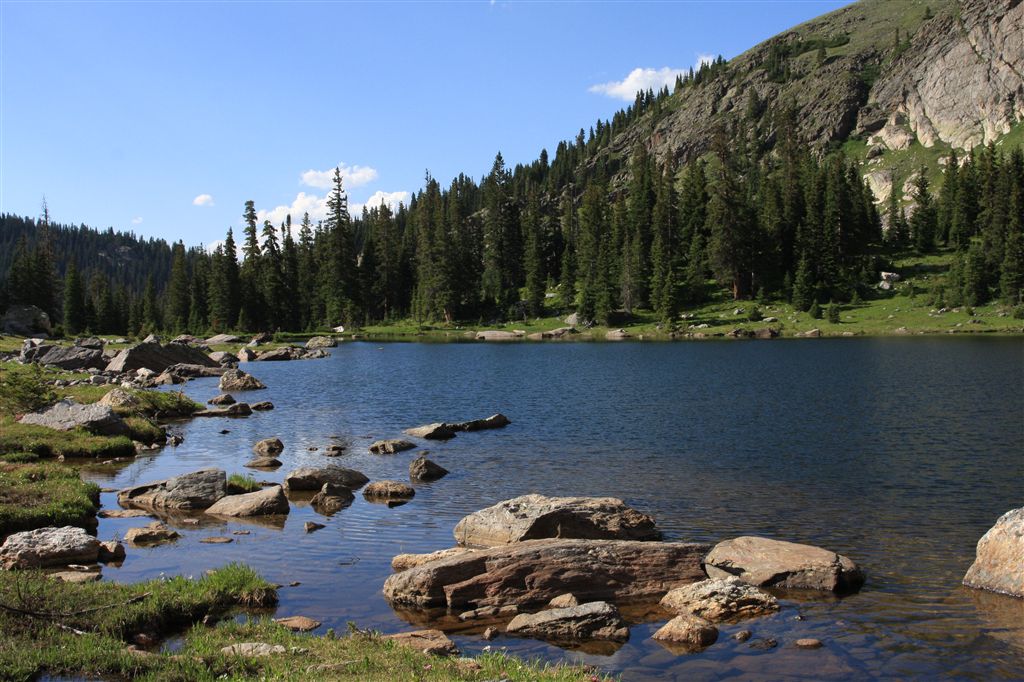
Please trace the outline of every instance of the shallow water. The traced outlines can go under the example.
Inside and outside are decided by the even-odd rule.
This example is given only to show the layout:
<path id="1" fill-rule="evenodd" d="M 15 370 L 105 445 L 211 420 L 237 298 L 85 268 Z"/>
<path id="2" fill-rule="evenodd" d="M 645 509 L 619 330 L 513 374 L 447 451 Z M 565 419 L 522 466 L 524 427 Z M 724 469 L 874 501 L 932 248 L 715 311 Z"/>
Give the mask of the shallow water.
<path id="1" fill-rule="evenodd" d="M 254 477 L 279 482 L 295 466 L 337 464 L 361 470 L 372 479 L 405 479 L 416 450 L 387 457 L 367 454 L 368 443 L 422 423 L 476 418 L 502 411 L 514 424 L 501 430 L 461 434 L 447 443 L 423 443 L 433 459 L 453 472 L 439 482 L 418 485 L 415 500 L 397 508 L 357 501 L 328 519 L 297 497 L 283 526 L 242 521 L 177 527 L 184 537 L 173 546 L 129 550 L 124 566 L 104 569 L 104 579 L 131 581 L 167 574 L 195 575 L 230 561 L 245 561 L 282 587 L 278 615 L 308 615 L 340 630 L 350 621 L 390 633 L 411 627 L 385 603 L 380 591 L 394 553 L 431 551 L 453 545 L 452 528 L 463 515 L 521 493 L 617 496 L 655 517 L 668 539 L 716 541 L 741 534 L 757 534 L 823 546 L 854 558 L 870 575 L 861 593 L 837 601 L 783 600 L 780 614 L 723 628 L 718 643 L 699 654 L 675 655 L 648 638 L 660 622 L 637 623 L 627 644 L 609 656 L 569 652 L 534 641 L 502 637 L 491 644 L 523 655 L 587 661 L 631 680 L 908 678 L 1020 679 L 1024 674 L 1024 601 L 965 589 L 960 584 L 979 538 L 1003 512 L 1024 503 L 1024 341 L 1002 338 L 616 344 L 404 344 L 344 343 L 326 360 L 242 365 L 270 387 L 239 398 L 274 401 L 277 409 L 242 419 L 200 419 L 176 425 L 186 442 L 118 468 L 89 467 L 83 475 L 114 489 L 211 466 L 241 473 L 256 440 L 277 435 L 286 445 L 281 469 Z M 779 641 L 778 648 L 762 652 L 729 637 L 744 628 Z M 100 538 L 119 536 L 147 519 L 100 519 Z M 183 388 L 202 403 L 218 392 L 215 379 L 198 379 Z M 453 635 L 467 656 L 489 645 L 475 634 Z M 321 453 L 335 436 L 351 447 L 343 457 L 327 458 Z M 824 640 L 821 650 L 796 650 L 791 643 L 802 636 Z M 209 535 L 232 535 L 231 545 L 200 544 Z M 312 535 L 302 531 L 307 519 L 327 524 Z M 116 508 L 116 494 L 103 494 L 104 507 Z"/>

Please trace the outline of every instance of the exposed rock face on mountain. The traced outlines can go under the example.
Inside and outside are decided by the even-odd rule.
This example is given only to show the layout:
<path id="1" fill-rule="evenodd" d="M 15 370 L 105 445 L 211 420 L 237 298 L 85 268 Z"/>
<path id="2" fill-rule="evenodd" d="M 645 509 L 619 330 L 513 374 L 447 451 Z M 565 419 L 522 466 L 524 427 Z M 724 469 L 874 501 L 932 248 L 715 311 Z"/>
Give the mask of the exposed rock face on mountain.
<path id="1" fill-rule="evenodd" d="M 653 153 L 660 164 L 672 157 L 683 164 L 707 152 L 725 116 L 749 117 L 749 98 L 757 93 L 757 117 L 763 135 L 771 142 L 777 134 L 771 114 L 791 103 L 795 108 L 795 126 L 798 137 L 821 150 L 855 135 L 890 149 L 904 149 L 916 140 L 926 147 L 942 143 L 965 149 L 990 142 L 1024 119 L 1024 5 L 1020 0 L 930 0 L 930 17 L 923 5 L 895 3 L 890 0 L 862 0 L 791 29 L 730 60 L 726 69 L 676 94 L 666 109 L 622 129 L 600 155 L 623 179 L 628 158 L 641 145 Z M 771 69 L 784 52 L 785 76 Z M 900 46 L 896 47 L 895 28 L 900 25 Z M 817 47 L 827 42 L 824 60 Z"/>

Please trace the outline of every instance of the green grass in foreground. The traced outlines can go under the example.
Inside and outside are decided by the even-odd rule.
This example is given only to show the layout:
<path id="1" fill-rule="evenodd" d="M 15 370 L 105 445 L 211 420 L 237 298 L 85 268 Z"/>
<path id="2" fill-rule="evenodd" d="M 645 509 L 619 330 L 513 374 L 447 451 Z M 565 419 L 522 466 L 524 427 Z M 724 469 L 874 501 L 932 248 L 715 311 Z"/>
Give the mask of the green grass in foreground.
<path id="1" fill-rule="evenodd" d="M 570 682 L 602 679 L 582 667 L 529 663 L 501 654 L 486 654 L 472 661 L 437 658 L 398 646 L 375 635 L 356 631 L 345 637 L 297 635 L 267 619 L 239 623 L 226 621 L 215 627 L 196 624 L 206 616 L 224 617 L 236 608 L 268 606 L 276 602 L 274 589 L 245 566 L 230 565 L 196 580 L 179 577 L 131 585 L 106 582 L 83 584 L 58 583 L 35 571 L 0 572 L 0 604 L 10 608 L 0 608 L 0 679 L 31 680 L 42 674 L 151 680 L 267 679 L 284 680 L 336 679 L 359 680 L 484 680 L 504 678 L 515 681 Z M 126 645 L 135 634 L 166 635 L 190 626 L 182 647 L 174 653 L 148 654 L 130 651 Z M 261 642 L 285 647 L 286 653 L 268 657 L 246 658 L 221 654 L 222 647 L 241 642 Z"/>
<path id="2" fill-rule="evenodd" d="M 111 459 L 118 457 L 126 457 L 135 455 L 135 448 L 131 439 L 125 436 L 99 436 L 80 429 L 63 432 L 45 427 L 18 423 L 10 416 L 0 416 L 0 454 L 19 453 L 30 452 L 44 458 L 68 457 Z"/>
<path id="3" fill-rule="evenodd" d="M 0 463 L 0 539 L 12 533 L 47 526 L 73 525 L 83 527 L 93 526 L 99 505 L 99 488 L 95 484 L 82 481 L 76 470 L 54 463 Z"/>

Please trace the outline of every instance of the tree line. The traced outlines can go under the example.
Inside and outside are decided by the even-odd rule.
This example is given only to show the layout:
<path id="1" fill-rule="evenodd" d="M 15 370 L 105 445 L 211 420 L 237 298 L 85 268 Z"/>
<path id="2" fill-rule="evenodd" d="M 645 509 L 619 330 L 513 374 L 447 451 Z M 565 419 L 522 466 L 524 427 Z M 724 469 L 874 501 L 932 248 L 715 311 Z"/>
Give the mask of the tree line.
<path id="1" fill-rule="evenodd" d="M 62 288 L 56 285 L 51 248 L 44 237 L 34 249 L 18 246 L 6 284 L 8 302 L 32 302 L 62 318 L 66 332 L 135 333 L 142 331 L 304 330 L 414 318 L 417 322 L 494 321 L 540 316 L 550 311 L 577 311 L 582 319 L 606 324 L 617 314 L 648 308 L 667 324 L 677 323 L 679 313 L 725 292 L 734 299 L 783 299 L 803 310 L 830 302 L 849 302 L 874 295 L 879 272 L 892 254 L 911 249 L 925 254 L 941 246 L 954 249 L 953 267 L 932 296 L 940 303 L 978 305 L 994 298 L 1019 305 L 1024 285 L 1024 152 L 990 146 L 947 158 L 940 192 L 933 191 L 924 168 L 913 183 L 913 210 L 908 216 L 893 190 L 887 209 L 887 230 L 856 164 L 837 152 L 822 157 L 797 139 L 794 108 L 782 108 L 771 117 L 771 135 L 761 128 L 761 104 L 752 97 L 744 116 L 727 120 L 718 130 L 709 153 L 679 168 L 673 159 L 656 159 L 641 145 L 628 161 L 628 174 L 614 174 L 574 143 L 563 143 L 550 166 L 545 152 L 532 164 L 508 169 L 500 153 L 481 182 L 461 174 L 444 187 L 430 175 L 407 205 L 366 207 L 360 216 L 350 216 L 341 174 L 336 170 L 325 217 L 314 223 L 308 214 L 276 225 L 258 220 L 253 201 L 245 203 L 240 247 L 230 228 L 223 243 L 211 252 L 171 244 L 165 278 L 155 266 L 139 289 L 96 267 L 79 268 L 75 258 L 68 259 Z M 565 175 L 562 153 L 575 156 L 575 172 Z M 60 288 L 64 306 L 56 311 Z"/>

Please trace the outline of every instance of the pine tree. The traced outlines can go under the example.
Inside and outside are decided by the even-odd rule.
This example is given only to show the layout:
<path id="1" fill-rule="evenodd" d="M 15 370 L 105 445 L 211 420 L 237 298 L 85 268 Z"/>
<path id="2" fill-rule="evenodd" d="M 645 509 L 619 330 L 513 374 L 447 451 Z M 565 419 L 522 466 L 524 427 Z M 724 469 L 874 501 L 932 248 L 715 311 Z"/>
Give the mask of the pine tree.
<path id="1" fill-rule="evenodd" d="M 285 310 L 288 304 L 285 295 L 283 273 L 283 260 L 275 227 L 269 220 L 265 220 L 262 228 L 263 244 L 263 252 L 258 264 L 258 278 L 261 297 L 265 307 L 262 318 L 270 329 L 280 329 L 285 323 Z"/>
<path id="2" fill-rule="evenodd" d="M 154 277 L 151 274 L 147 279 L 145 288 L 142 296 L 140 325 L 143 331 L 150 332 L 154 332 L 163 328 L 162 318 L 157 298 L 156 286 Z"/>
<path id="3" fill-rule="evenodd" d="M 814 292 L 814 284 L 813 275 L 807 257 L 800 258 L 799 264 L 793 284 L 793 288 L 791 302 L 794 308 L 799 311 L 804 311 L 808 310 L 812 303 L 816 303 Z"/>
<path id="4" fill-rule="evenodd" d="M 634 156 L 630 167 L 631 177 L 627 190 L 628 229 L 625 238 L 630 247 L 630 252 L 623 256 L 629 259 L 628 267 L 624 262 L 623 266 L 630 274 L 631 290 L 622 299 L 630 299 L 630 306 L 645 307 L 649 302 L 651 267 L 650 255 L 653 236 L 651 232 L 652 214 L 655 198 L 653 162 L 642 144 L 640 149 Z"/>
<path id="5" fill-rule="evenodd" d="M 339 321 L 350 324 L 354 322 L 356 317 L 355 291 L 357 283 L 355 248 L 351 227 L 347 195 L 344 189 L 340 169 L 336 168 L 334 173 L 333 188 L 327 202 L 328 213 L 325 227 L 326 251 L 321 269 L 321 288 L 325 306 L 325 313 L 332 327 Z"/>
<path id="6" fill-rule="evenodd" d="M 546 274 L 543 268 L 541 236 L 540 231 L 540 207 L 538 198 L 535 192 L 531 191 L 523 217 L 522 225 L 525 239 L 524 257 L 525 279 L 525 296 L 528 314 L 534 317 L 540 316 L 544 305 Z"/>
<path id="7" fill-rule="evenodd" d="M 677 313 L 679 304 L 677 276 L 678 272 L 677 255 L 677 227 L 676 222 L 677 210 L 674 186 L 674 171 L 667 167 L 659 178 L 654 208 L 652 214 L 653 239 L 651 257 L 652 264 L 651 295 L 652 308 L 661 320 L 667 323 L 672 321 Z"/>
<path id="8" fill-rule="evenodd" d="M 71 261 L 67 268 L 64 285 L 63 320 L 65 334 L 74 335 L 84 331 L 87 325 L 87 317 L 85 307 L 85 294 L 83 284 L 74 261 Z"/>
<path id="9" fill-rule="evenodd" d="M 189 309 L 188 330 L 192 333 L 199 333 L 205 331 L 209 325 L 208 295 L 210 276 L 210 260 L 200 255 L 193 260 L 192 276 L 189 288 Z"/>
<path id="10" fill-rule="evenodd" d="M 191 297 L 189 273 L 187 268 L 184 244 L 180 241 L 172 246 L 172 261 L 170 278 L 167 285 L 165 320 L 170 331 L 180 332 L 185 329 L 189 322 Z"/>
<path id="11" fill-rule="evenodd" d="M 598 186 L 592 184 L 585 192 L 579 212 L 578 271 L 577 287 L 579 292 L 579 303 L 577 311 L 581 320 L 597 320 L 603 324 L 607 324 L 610 310 L 606 293 L 610 285 L 606 279 L 607 271 L 602 265 L 602 243 L 606 240 L 608 231 L 604 208 L 605 200 L 604 194 Z"/>
<path id="12" fill-rule="evenodd" d="M 910 227 L 915 246 L 920 252 L 929 252 L 934 249 L 937 224 L 935 209 L 929 189 L 929 182 L 927 178 L 926 168 L 922 168 L 914 182 L 914 196 L 917 206 L 910 220 Z"/>

